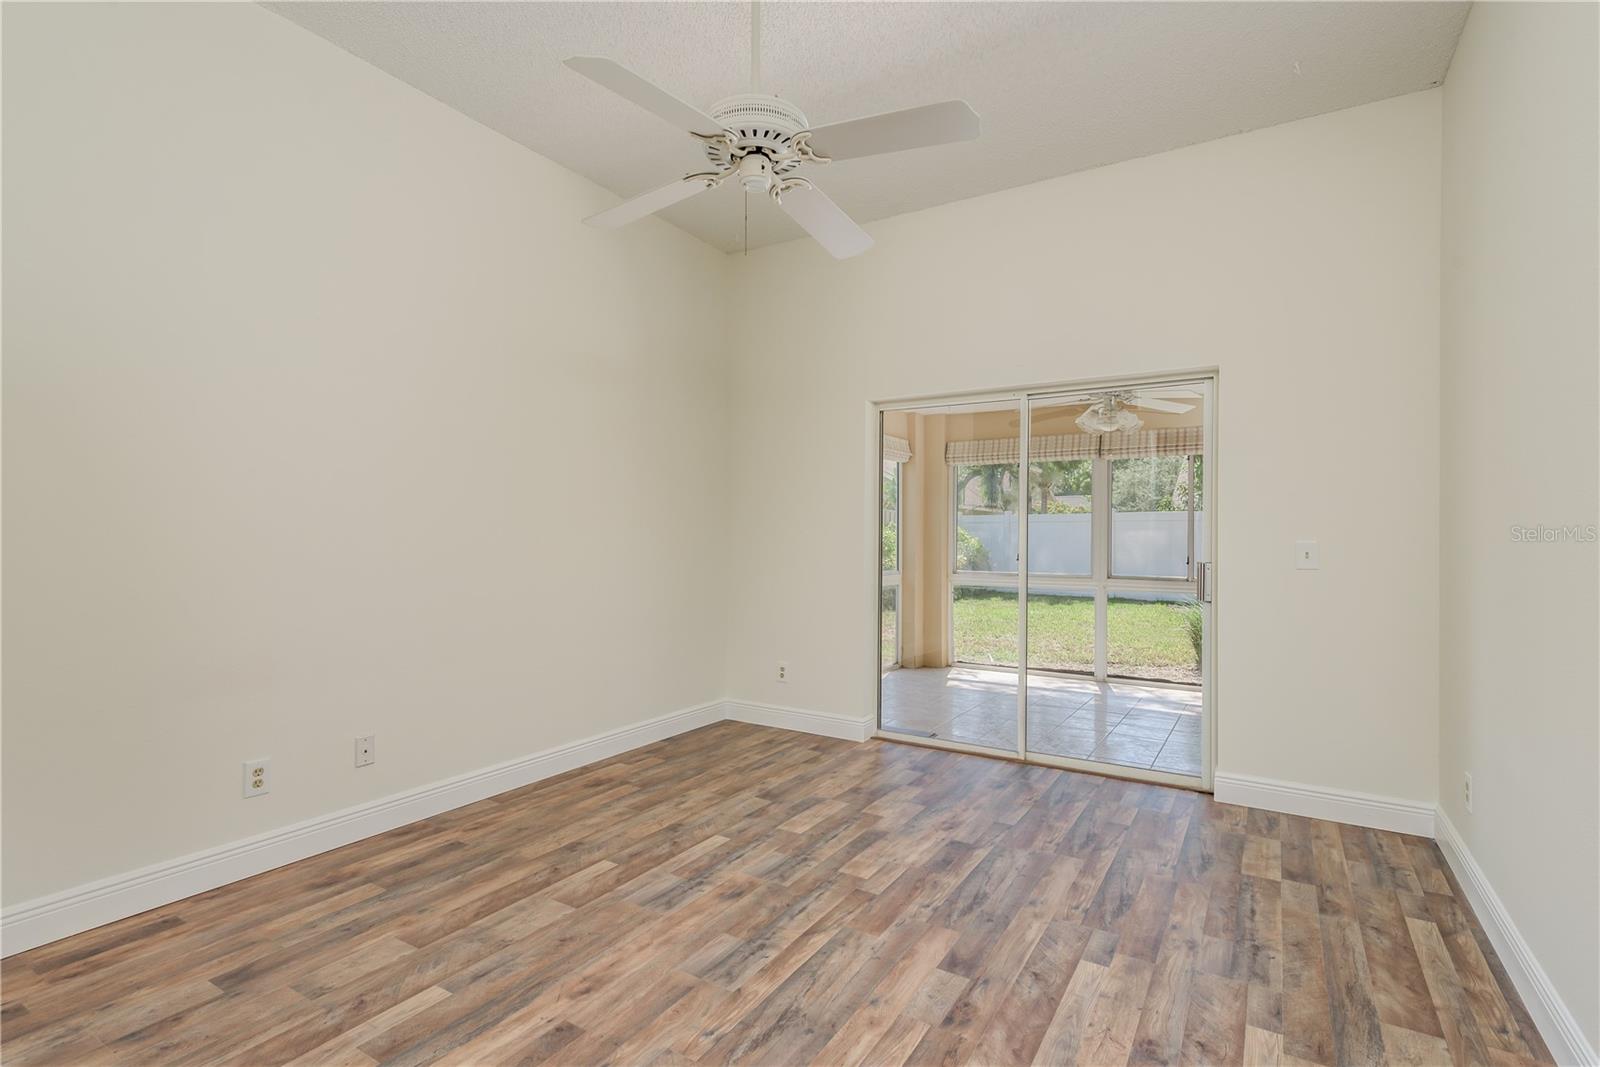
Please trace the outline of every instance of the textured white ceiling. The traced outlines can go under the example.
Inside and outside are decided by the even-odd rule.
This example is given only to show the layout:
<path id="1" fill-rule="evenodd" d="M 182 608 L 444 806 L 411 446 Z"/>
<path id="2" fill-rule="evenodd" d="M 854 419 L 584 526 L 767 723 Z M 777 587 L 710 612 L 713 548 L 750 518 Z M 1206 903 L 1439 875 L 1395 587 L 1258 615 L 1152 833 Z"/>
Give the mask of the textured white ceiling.
<path id="1" fill-rule="evenodd" d="M 796 103 L 815 125 L 951 98 L 965 98 L 983 118 L 979 141 L 835 163 L 806 172 L 860 223 L 1426 88 L 1442 82 L 1467 11 L 1466 3 L 1119 3 L 780 3 L 763 5 L 762 87 Z M 700 108 L 748 88 L 750 8 L 743 3 L 645 3 L 295 2 L 266 6 L 493 129 L 627 197 L 700 169 L 705 159 L 692 139 L 562 66 L 561 59 L 576 54 L 611 56 Z M 742 193 L 731 183 L 662 213 L 673 223 L 726 251 L 742 246 Z M 798 228 L 770 204 L 751 198 L 750 247 L 802 236 Z"/>

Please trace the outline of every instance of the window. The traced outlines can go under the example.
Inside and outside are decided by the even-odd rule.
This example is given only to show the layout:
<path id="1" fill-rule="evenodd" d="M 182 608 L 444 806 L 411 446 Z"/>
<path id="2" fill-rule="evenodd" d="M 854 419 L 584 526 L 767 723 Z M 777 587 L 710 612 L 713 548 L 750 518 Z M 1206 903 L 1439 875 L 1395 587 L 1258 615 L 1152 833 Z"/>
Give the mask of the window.
<path id="1" fill-rule="evenodd" d="M 1030 464 L 1028 545 L 1030 574 L 1037 576 L 1060 575 L 1086 577 L 1092 574 L 1092 507 L 1093 461 L 1088 459 L 1038 461 Z"/>
<path id="2" fill-rule="evenodd" d="M 882 466 L 880 543 L 882 576 L 880 606 L 881 667 L 886 670 L 899 664 L 900 603 L 900 497 L 901 463 L 884 459 Z"/>
<path id="3" fill-rule="evenodd" d="M 1030 577 L 1027 608 L 1028 616 L 1027 640 L 1029 669 L 1093 674 L 1095 668 L 1096 602 L 1093 586 L 1066 590 Z"/>
<path id="4" fill-rule="evenodd" d="M 1110 542 L 1110 574 L 1114 577 L 1191 579 L 1198 519 L 1197 500 L 1199 493 L 1199 472 L 1193 456 L 1177 455 L 1122 458 L 1110 460 L 1111 537 Z"/>
<path id="5" fill-rule="evenodd" d="M 883 467 L 881 497 L 882 513 L 881 524 L 882 568 L 885 573 L 898 573 L 900 567 L 899 558 L 900 496 L 899 490 L 901 465 L 897 462 L 884 460 Z"/>
<path id="6" fill-rule="evenodd" d="M 1201 680 L 1203 610 L 1187 593 L 1126 592 L 1109 598 L 1107 606 L 1107 675 L 1115 677 L 1159 680 L 1198 685 Z"/>
<path id="7" fill-rule="evenodd" d="M 953 548 L 953 567 L 956 572 L 1017 572 L 1018 541 L 1016 518 L 1018 468 L 1016 464 L 989 463 L 953 467 L 954 486 L 955 540 Z"/>

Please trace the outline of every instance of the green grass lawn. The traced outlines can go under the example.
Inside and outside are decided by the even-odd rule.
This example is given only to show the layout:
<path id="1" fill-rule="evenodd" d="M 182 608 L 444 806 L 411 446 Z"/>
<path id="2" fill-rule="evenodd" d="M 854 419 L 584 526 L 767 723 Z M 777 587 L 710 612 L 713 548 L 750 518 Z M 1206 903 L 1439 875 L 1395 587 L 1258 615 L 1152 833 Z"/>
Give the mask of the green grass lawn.
<path id="1" fill-rule="evenodd" d="M 1111 598 L 1108 604 L 1108 649 L 1111 673 L 1198 681 L 1198 662 L 1188 633 L 1188 606 L 1179 604 Z M 1028 635 L 1030 668 L 1092 672 L 1094 655 L 1094 601 L 1088 597 L 1045 596 L 1030 594 Z M 1017 658 L 1017 606 L 1015 594 L 984 590 L 959 590 L 954 603 L 955 650 L 958 661 L 1013 666 Z"/>

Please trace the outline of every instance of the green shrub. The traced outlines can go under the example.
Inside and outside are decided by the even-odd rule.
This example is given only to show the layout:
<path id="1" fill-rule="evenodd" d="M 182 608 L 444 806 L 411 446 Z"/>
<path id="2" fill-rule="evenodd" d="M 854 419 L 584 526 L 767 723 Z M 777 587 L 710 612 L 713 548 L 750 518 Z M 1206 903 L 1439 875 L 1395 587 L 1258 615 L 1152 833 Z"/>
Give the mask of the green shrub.
<path id="1" fill-rule="evenodd" d="M 966 530 L 957 528 L 956 569 L 960 571 L 982 570 L 990 570 L 990 560 L 986 547 L 974 536 Z"/>
<path id="2" fill-rule="evenodd" d="M 897 556 L 897 530 L 891 526 L 883 526 L 881 538 L 882 552 L 882 570 L 891 571 L 896 568 Z"/>
<path id="3" fill-rule="evenodd" d="M 1196 667 L 1200 666 L 1202 662 L 1204 631 L 1204 617 L 1203 610 L 1198 602 L 1193 602 L 1185 606 L 1186 621 L 1189 640 L 1194 653 Z"/>

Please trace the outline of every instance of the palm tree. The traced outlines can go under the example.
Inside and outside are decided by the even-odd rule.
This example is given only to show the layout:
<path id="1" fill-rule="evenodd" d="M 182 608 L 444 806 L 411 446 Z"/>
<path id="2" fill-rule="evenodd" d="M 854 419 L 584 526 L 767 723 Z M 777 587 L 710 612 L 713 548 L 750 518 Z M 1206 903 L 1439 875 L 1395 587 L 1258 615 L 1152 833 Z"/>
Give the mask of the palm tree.
<path id="1" fill-rule="evenodd" d="M 1030 464 L 1030 491 L 1037 489 L 1038 499 L 1036 508 L 1030 507 L 1036 515 L 1049 513 L 1051 503 L 1057 495 L 1088 495 L 1090 491 L 1090 470 L 1088 462 L 1083 460 L 1047 460 Z"/>
<path id="2" fill-rule="evenodd" d="M 991 511 L 1010 511 L 1016 504 L 1016 494 L 1013 486 L 1014 478 L 1011 468 L 1005 464 L 979 464 L 959 468 L 957 483 L 957 499 L 965 499 L 968 486 L 979 481 L 982 498 L 981 508 Z"/>

